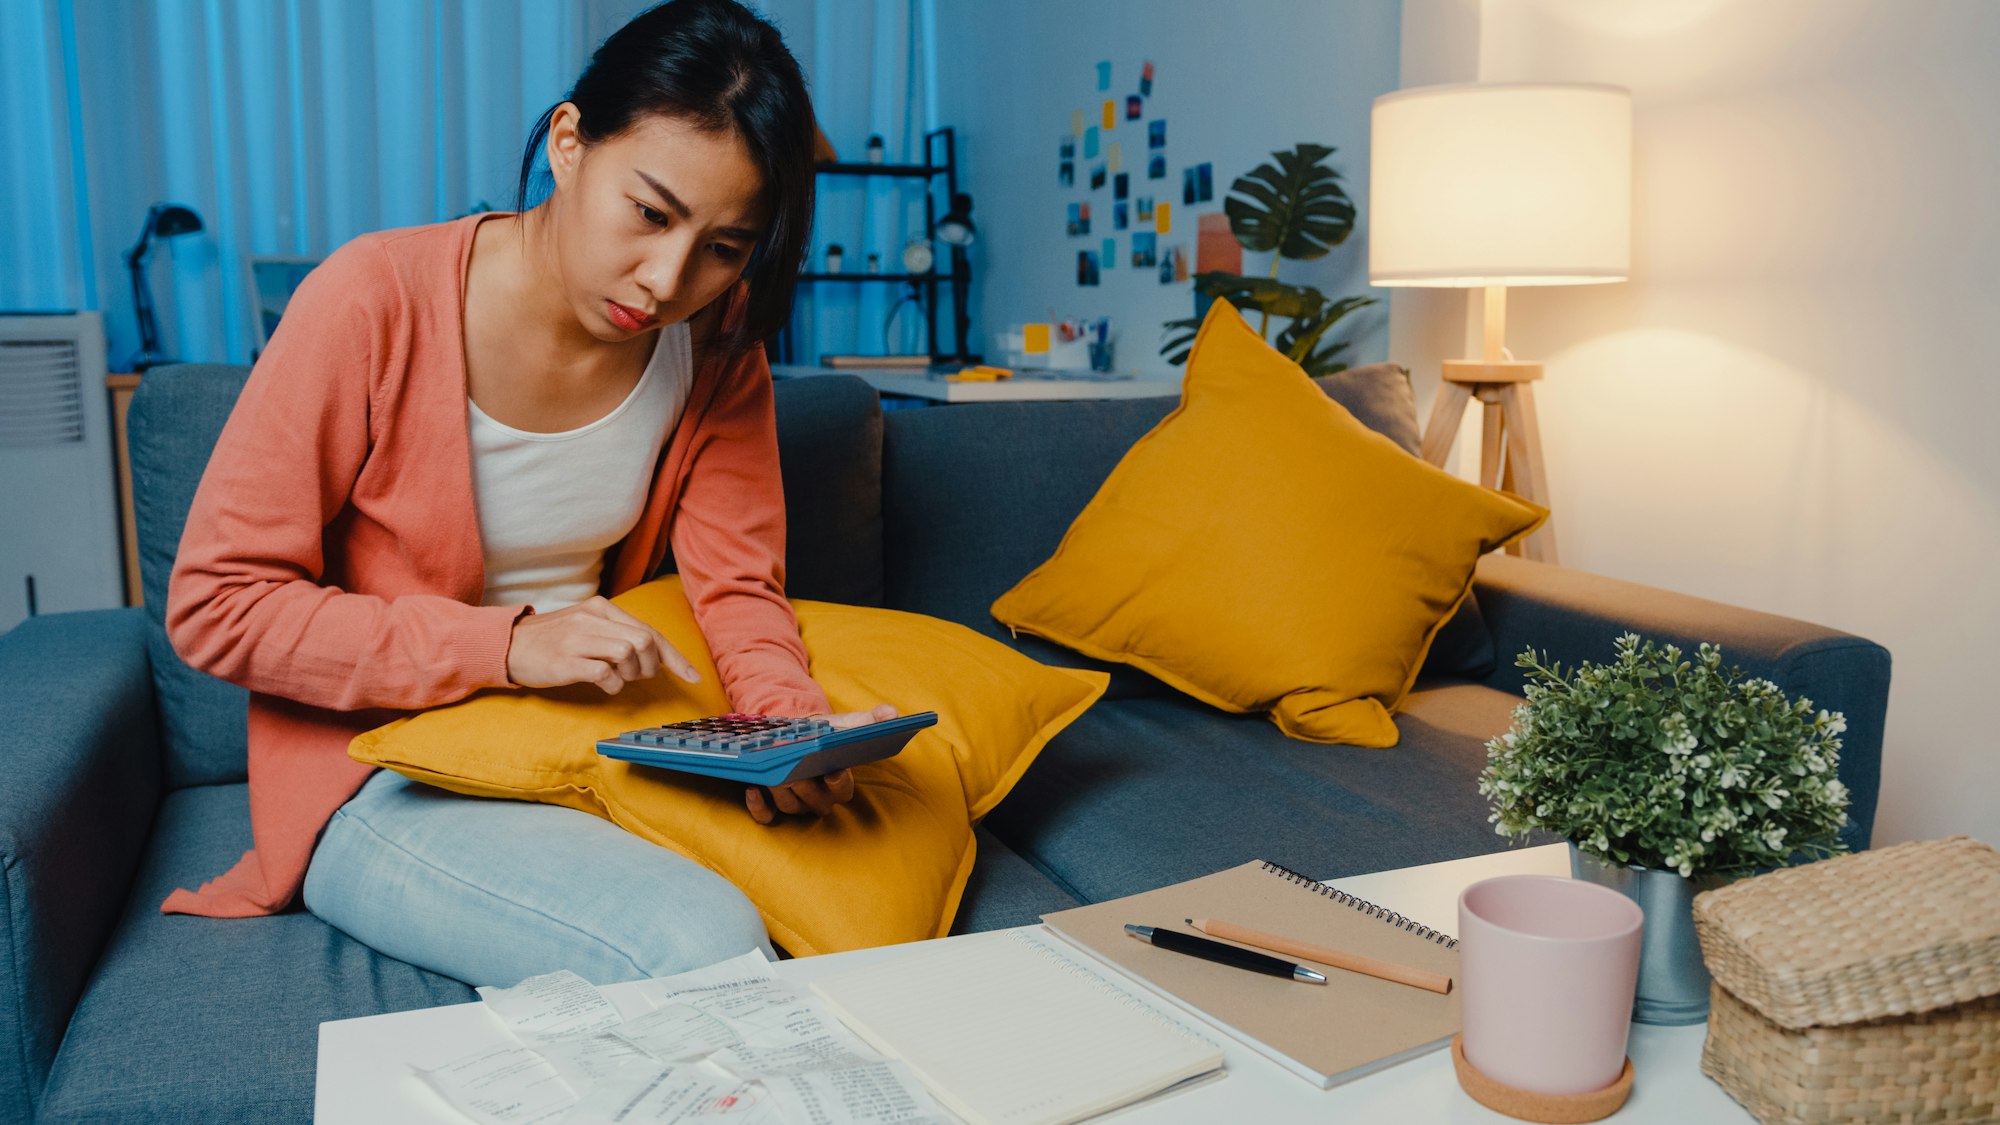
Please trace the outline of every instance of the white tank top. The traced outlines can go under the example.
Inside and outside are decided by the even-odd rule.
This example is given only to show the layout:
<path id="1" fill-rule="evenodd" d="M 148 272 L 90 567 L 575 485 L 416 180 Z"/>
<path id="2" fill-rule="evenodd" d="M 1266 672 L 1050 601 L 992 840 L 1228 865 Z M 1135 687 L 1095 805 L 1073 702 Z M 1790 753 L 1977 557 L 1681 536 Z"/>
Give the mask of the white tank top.
<path id="1" fill-rule="evenodd" d="M 621 541 L 638 522 L 662 450 L 687 401 L 692 373 L 689 327 L 683 322 L 662 327 L 652 356 L 631 394 L 610 413 L 584 426 L 559 433 L 528 433 L 495 421 L 468 399 L 474 493 L 485 567 L 484 605 L 531 605 L 541 613 L 578 603 L 596 594 L 606 550 Z"/>

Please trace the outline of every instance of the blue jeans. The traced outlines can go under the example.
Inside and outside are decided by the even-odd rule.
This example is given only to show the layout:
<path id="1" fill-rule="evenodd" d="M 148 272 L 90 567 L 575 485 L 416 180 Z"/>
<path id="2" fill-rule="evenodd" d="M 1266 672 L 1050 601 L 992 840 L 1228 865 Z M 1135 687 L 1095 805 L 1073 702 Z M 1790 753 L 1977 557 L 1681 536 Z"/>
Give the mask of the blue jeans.
<path id="1" fill-rule="evenodd" d="M 527 977 L 566 968 L 598 984 L 676 974 L 756 949 L 773 956 L 760 917 L 742 891 L 708 869 L 590 814 L 556 806 L 458 795 L 382 770 L 333 816 L 313 856 L 303 890 L 304 905 L 316 916 L 377 951 L 470 984 L 510 986 Z"/>

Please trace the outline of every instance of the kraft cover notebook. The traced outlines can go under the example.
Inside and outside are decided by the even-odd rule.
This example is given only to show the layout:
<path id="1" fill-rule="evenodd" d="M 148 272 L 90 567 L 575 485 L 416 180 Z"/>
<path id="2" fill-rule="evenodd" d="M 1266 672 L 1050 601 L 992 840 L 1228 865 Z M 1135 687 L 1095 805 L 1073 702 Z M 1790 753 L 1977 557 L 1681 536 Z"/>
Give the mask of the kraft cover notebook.
<path id="1" fill-rule="evenodd" d="M 872 1046 L 907 1063 L 940 1102 L 976 1125 L 1057 1125 L 1106 1112 L 1173 1088 L 1220 1076 L 1222 1048 L 1173 1009 L 1058 941 L 1026 931 L 1005 931 L 914 948 L 909 954 L 825 977 L 810 985 L 845 1023 Z"/>
<path id="2" fill-rule="evenodd" d="M 1446 1045 L 1460 1025 L 1458 992 L 1440 994 L 1306 961 L 1300 962 L 1326 974 L 1328 985 L 1319 986 L 1248 972 L 1151 946 L 1124 933 L 1124 924 L 1152 925 L 1194 934 L 1185 918 L 1221 920 L 1303 941 L 1457 977 L 1456 939 L 1275 864 L 1256 861 L 1166 888 L 1043 916 L 1047 928 L 1210 1020 L 1295 1073 L 1327 1088 Z"/>

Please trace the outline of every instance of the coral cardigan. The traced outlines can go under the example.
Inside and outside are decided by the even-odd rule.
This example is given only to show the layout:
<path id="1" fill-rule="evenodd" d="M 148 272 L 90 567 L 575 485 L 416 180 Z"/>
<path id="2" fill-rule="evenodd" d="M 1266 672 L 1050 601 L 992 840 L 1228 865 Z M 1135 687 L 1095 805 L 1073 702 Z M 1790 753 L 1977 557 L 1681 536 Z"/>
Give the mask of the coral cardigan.
<path id="1" fill-rule="evenodd" d="M 192 505 L 170 583 L 165 625 L 176 650 L 190 665 L 249 689 L 248 768 L 253 847 L 234 868 L 193 891 L 175 890 L 162 911 L 221 917 L 263 916 L 284 909 L 298 893 L 321 829 L 373 771 L 346 755 L 350 739 L 407 711 L 447 703 L 481 689 L 505 687 L 512 625 L 528 608 L 480 606 L 485 583 L 471 476 L 463 329 L 464 291 L 474 231 L 482 215 L 443 224 L 370 234 L 343 246 L 305 279 L 225 425 Z M 799 715 L 829 710 L 824 692 L 810 679 L 796 620 L 783 594 L 785 525 L 770 376 L 760 348 L 698 362 L 685 408 L 658 464 L 639 523 L 606 561 L 604 587 L 614 594 L 638 585 L 663 561 L 669 543 L 731 705 L 742 711 Z M 742 316 L 747 291 L 740 285 L 729 296 L 725 325 Z"/>

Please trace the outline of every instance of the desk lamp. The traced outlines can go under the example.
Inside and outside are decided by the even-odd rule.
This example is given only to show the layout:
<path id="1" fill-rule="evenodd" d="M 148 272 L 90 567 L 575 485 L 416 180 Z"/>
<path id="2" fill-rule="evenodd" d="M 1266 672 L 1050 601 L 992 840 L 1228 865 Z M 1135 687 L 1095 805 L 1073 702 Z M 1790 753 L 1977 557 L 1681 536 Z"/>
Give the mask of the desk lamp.
<path id="1" fill-rule="evenodd" d="M 1549 500 L 1531 384 L 1542 377 L 1542 364 L 1515 360 L 1505 346 L 1506 286 L 1601 284 L 1625 280 L 1629 273 L 1631 192 L 1631 112 L 1629 91 L 1606 85 L 1458 84 L 1407 89 L 1376 98 L 1372 110 L 1370 276 L 1373 285 L 1484 289 L 1484 343 L 1481 358 L 1445 361 L 1441 388 L 1422 440 L 1424 458 L 1442 467 L 1471 398 L 1484 403 L 1480 482 L 1546 506 Z M 1525 542 L 1509 549 L 1553 564 L 1556 552 L 1552 519 Z"/>
<path id="2" fill-rule="evenodd" d="M 954 302 L 954 337 L 956 352 L 950 359 L 955 362 L 978 362 L 978 357 L 969 355 L 966 343 L 970 322 L 967 306 L 970 273 L 967 249 L 978 237 L 971 215 L 973 203 L 969 194 L 953 193 L 946 213 L 936 221 L 935 231 L 937 238 L 949 247 L 950 279 Z"/>
<path id="3" fill-rule="evenodd" d="M 142 372 L 151 367 L 173 361 L 161 354 L 159 334 L 151 290 L 144 266 L 152 241 L 202 231 L 203 223 L 196 213 L 185 206 L 160 203 L 149 208 L 138 242 L 124 256 L 130 272 L 140 341 L 140 351 L 126 367 L 129 372 Z"/>

